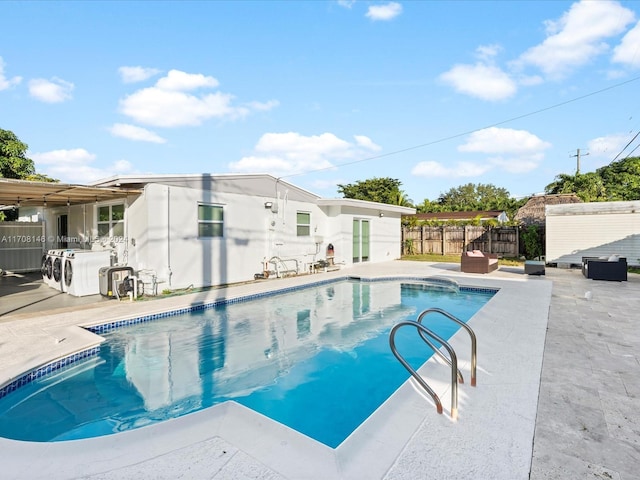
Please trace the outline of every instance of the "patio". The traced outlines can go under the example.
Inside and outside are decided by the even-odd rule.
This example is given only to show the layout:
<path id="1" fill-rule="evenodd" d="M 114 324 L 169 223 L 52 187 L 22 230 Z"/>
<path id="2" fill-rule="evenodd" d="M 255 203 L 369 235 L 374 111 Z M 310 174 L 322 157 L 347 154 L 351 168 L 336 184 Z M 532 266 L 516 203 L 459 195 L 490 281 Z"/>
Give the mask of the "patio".
<path id="1" fill-rule="evenodd" d="M 527 277 L 521 268 L 503 267 L 488 275 L 462 275 L 457 264 L 429 264 L 414 262 L 389 262 L 385 264 L 362 265 L 357 268 L 300 278 L 325 278 L 347 274 L 402 275 L 444 275 L 475 284 L 479 282 L 527 282 L 533 287 L 553 282 L 549 309 L 532 453 L 530 452 L 530 471 L 515 476 L 508 466 L 509 458 L 493 459 L 505 462 L 502 477 L 458 454 L 456 464 L 431 464 L 433 436 L 422 434 L 422 427 L 381 478 L 390 479 L 440 478 L 505 478 L 529 478 L 533 480 L 556 478 L 607 478 L 627 480 L 637 477 L 637 467 L 640 463 L 640 423 L 637 412 L 640 389 L 640 330 L 636 313 L 640 307 L 640 275 L 630 274 L 627 283 L 596 281 L 584 278 L 579 270 L 546 269 L 546 277 Z M 170 451 L 154 453 L 151 458 L 127 466 L 96 469 L 98 465 L 76 465 L 76 474 L 64 478 L 116 479 L 134 477 L 175 478 L 188 472 L 189 478 L 246 478 L 277 479 L 294 478 L 283 474 L 276 464 L 267 465 L 259 458 L 218 437 L 180 447 L 178 442 Z M 75 299 L 66 295 L 51 296 L 51 289 L 42 289 L 40 302 L 34 294 L 41 288 L 37 281 L 20 280 L 22 286 L 15 290 L 4 277 L 0 281 L 1 310 L 0 315 L 0 337 L 12 341 L 0 343 L 0 360 L 17 368 L 19 360 L 8 343 L 24 337 L 23 347 L 37 344 L 39 336 L 48 334 L 63 317 L 74 321 L 108 309 L 116 314 L 149 307 L 153 304 L 171 302 L 106 302 L 99 297 Z M 24 470 L 17 470 L 11 447 L 3 443 L 3 463 L 14 478 L 50 478 L 56 466 L 51 464 L 61 444 L 48 445 L 46 459 L 35 458 Z M 57 306 L 63 310 L 49 310 L 46 315 L 35 311 L 40 307 L 52 308 L 55 301 L 68 302 Z M 527 323 L 528 317 L 519 310 L 512 320 Z M 490 435 L 474 439 L 481 444 L 489 441 Z M 252 285 L 239 286 L 237 291 L 251 291 Z M 29 302 L 28 309 L 19 309 L 19 302 Z M 375 458 L 376 452 L 358 452 Z M 457 425 L 464 429 L 464 416 Z M 146 437 L 143 428 L 136 436 Z M 213 450 L 226 453 L 212 455 Z"/>

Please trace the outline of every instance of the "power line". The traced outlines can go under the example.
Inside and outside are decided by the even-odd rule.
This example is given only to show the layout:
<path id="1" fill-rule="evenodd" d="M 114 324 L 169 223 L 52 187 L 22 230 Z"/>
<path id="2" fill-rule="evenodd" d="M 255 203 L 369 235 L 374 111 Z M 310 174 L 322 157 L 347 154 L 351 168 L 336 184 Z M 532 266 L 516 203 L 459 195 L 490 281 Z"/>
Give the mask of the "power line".
<path id="1" fill-rule="evenodd" d="M 610 163 L 612 163 L 616 161 L 616 160 L 629 146 L 640 134 L 640 129 L 636 134 L 625 146 L 615 157 Z M 631 153 L 636 150 L 634 149 Z M 636 149 L 638 148 L 637 146 Z"/>
<path id="2" fill-rule="evenodd" d="M 383 154 L 352 161 L 333 166 L 299 172 L 281 176 L 278 178 L 287 178 L 325 171 L 392 156 L 444 142 L 465 136 L 486 129 L 502 125 L 558 108 L 623 86 L 636 81 L 640 80 L 640 76 L 630 79 L 590 93 L 559 103 L 537 110 L 484 126 L 428 142 Z"/>
<path id="3" fill-rule="evenodd" d="M 633 151 L 634 153 L 639 147 L 640 149 L 640 144 L 638 144 L 634 149 L 629 152 L 625 158 L 625 159 L 629 158 L 632 153 L 633 155 Z"/>

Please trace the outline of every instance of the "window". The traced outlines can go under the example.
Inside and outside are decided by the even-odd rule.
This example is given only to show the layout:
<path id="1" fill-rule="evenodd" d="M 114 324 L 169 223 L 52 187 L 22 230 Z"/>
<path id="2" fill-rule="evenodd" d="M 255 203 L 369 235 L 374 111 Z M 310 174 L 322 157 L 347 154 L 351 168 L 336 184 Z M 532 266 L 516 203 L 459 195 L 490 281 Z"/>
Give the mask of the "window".
<path id="1" fill-rule="evenodd" d="M 200 204 L 198 207 L 198 237 L 223 237 L 223 206 L 207 205 Z"/>
<path id="2" fill-rule="evenodd" d="M 310 236 L 310 229 L 311 231 L 310 222 L 310 213 L 304 212 L 297 212 L 297 236 Z"/>
<path id="3" fill-rule="evenodd" d="M 124 237 L 124 215 L 125 209 L 124 204 L 116 204 L 112 205 L 98 206 L 97 225 L 97 229 L 98 237 Z"/>

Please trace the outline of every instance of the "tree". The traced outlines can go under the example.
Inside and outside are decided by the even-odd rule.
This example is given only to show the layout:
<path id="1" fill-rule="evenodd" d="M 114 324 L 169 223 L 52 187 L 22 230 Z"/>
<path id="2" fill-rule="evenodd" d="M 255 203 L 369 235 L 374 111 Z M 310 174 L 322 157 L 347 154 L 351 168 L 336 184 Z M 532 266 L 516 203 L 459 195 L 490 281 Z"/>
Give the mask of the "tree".
<path id="1" fill-rule="evenodd" d="M 33 161 L 25 156 L 28 147 L 25 143 L 21 142 L 13 132 L 6 130 L 0 129 L 0 176 L 5 178 L 22 179 L 26 178 L 31 175 L 35 174 L 35 167 Z"/>
<path id="2" fill-rule="evenodd" d="M 432 201 L 428 199 L 424 199 L 422 203 L 416 206 L 417 212 L 420 213 L 435 213 L 443 211 L 443 206 L 437 201 Z"/>
<path id="3" fill-rule="evenodd" d="M 495 210 L 506 210 L 510 204 L 511 200 L 510 194 L 506 189 L 489 184 L 478 184 L 468 183 L 468 184 L 453 188 L 439 197 L 438 202 L 445 210 L 454 211 Z"/>
<path id="4" fill-rule="evenodd" d="M 338 191 L 342 194 L 344 198 L 348 198 L 383 203 L 394 205 L 410 206 L 411 202 L 405 197 L 405 193 L 400 189 L 401 183 L 398 179 L 393 179 L 388 177 L 378 178 L 374 178 L 362 181 L 358 181 L 354 184 L 338 185 Z"/>
<path id="5" fill-rule="evenodd" d="M 31 180 L 51 182 L 56 182 L 58 181 L 43 174 L 36 173 L 34 162 L 26 156 L 28 145 L 20 141 L 12 131 L 0 129 L 0 177 L 15 179 Z"/>
<path id="6" fill-rule="evenodd" d="M 596 172 L 601 178 L 607 195 L 606 196 L 608 201 L 623 201 L 640 200 L 640 157 L 628 157 L 597 169 Z"/>
<path id="7" fill-rule="evenodd" d="M 585 202 L 590 202 L 607 201 L 607 194 L 605 186 L 602 179 L 598 173 L 594 172 L 587 172 L 589 173 L 572 175 L 566 174 L 559 174 L 552 183 L 545 187 L 545 193 L 551 194 L 574 193 Z"/>

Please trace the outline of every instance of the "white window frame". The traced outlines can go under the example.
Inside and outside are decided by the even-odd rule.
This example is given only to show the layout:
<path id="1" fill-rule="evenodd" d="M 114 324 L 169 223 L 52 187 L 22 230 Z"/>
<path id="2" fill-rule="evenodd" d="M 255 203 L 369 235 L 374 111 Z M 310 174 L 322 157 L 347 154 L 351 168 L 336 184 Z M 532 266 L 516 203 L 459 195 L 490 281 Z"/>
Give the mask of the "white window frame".
<path id="1" fill-rule="evenodd" d="M 224 206 L 219 204 L 202 203 L 198 203 L 197 210 L 198 234 L 198 238 L 206 239 L 215 238 L 224 238 L 224 217 L 225 213 Z M 214 209 L 219 209 L 221 213 L 221 220 L 200 219 L 200 211 L 201 207 L 210 207 Z M 202 235 L 201 229 L 201 225 L 220 225 L 220 235 Z"/>
<path id="2" fill-rule="evenodd" d="M 305 211 L 296 211 L 296 233 L 298 237 L 311 237 L 311 212 Z M 299 223 L 299 218 L 300 214 L 308 216 L 308 223 Z M 307 233 L 301 233 L 301 228 L 309 229 Z"/>
<path id="3" fill-rule="evenodd" d="M 116 203 L 102 204 L 96 205 L 96 233 L 98 239 L 113 239 L 116 237 L 125 237 L 125 226 L 126 206 L 126 202 L 118 202 Z M 122 205 L 122 219 L 118 220 L 113 220 L 113 207 L 117 207 Z M 100 220 L 100 209 L 108 207 L 108 220 Z M 114 227 L 117 225 L 122 225 L 122 235 L 114 235 Z M 108 225 L 108 231 L 106 235 L 100 233 L 100 225 Z"/>

